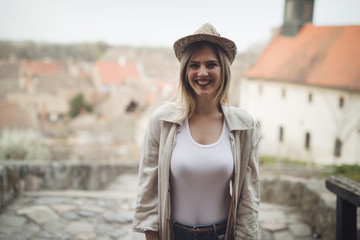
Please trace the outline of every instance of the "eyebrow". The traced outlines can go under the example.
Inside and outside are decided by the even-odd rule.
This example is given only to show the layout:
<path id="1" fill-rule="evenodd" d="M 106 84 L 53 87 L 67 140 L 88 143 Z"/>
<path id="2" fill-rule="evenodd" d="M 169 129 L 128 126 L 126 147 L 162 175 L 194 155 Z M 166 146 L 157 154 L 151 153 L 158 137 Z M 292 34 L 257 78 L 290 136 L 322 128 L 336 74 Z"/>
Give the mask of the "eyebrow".
<path id="1" fill-rule="evenodd" d="M 219 63 L 219 61 L 217 60 L 210 60 L 208 61 L 204 62 L 206 63 Z M 195 63 L 199 64 L 201 62 L 197 61 L 191 60 L 191 63 Z"/>

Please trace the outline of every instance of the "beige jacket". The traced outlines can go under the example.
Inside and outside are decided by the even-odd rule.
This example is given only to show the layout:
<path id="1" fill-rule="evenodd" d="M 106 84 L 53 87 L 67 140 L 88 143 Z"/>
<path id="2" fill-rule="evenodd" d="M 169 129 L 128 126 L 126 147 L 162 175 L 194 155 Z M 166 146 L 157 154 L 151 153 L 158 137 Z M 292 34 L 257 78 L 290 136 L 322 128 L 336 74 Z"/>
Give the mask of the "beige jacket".
<path id="1" fill-rule="evenodd" d="M 160 240 L 170 240 L 169 222 L 171 214 L 170 199 L 170 179 L 169 172 L 171 154 L 175 144 L 176 135 L 180 130 L 183 121 L 181 119 L 182 112 L 170 104 L 166 104 L 156 110 L 152 115 L 149 121 L 146 132 L 143 145 L 141 160 L 139 168 L 139 186 L 134 218 L 133 223 L 133 231 L 140 232 L 144 232 L 148 230 L 159 232 Z M 223 105 L 222 108 L 225 119 L 229 129 L 233 155 L 235 160 L 231 188 L 232 201 L 229 213 L 228 224 L 225 239 L 230 240 L 257 239 L 259 200 L 258 150 L 258 144 L 260 139 L 260 135 L 258 127 L 255 122 L 249 114 L 243 110 L 230 106 Z"/>

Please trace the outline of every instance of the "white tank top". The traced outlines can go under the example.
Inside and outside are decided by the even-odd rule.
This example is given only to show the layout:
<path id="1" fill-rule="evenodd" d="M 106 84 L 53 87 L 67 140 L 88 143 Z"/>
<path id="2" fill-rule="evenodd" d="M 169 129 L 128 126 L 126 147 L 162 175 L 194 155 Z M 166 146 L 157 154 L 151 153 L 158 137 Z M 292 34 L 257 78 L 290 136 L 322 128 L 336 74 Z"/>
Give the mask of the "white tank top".
<path id="1" fill-rule="evenodd" d="M 215 143 L 208 145 L 203 145 L 196 142 L 191 136 L 188 119 L 186 119 L 181 130 L 176 137 L 176 144 L 172 153 L 170 166 L 171 196 L 172 219 L 178 222 L 189 225 L 206 224 L 212 224 L 218 222 L 227 218 L 229 211 L 231 199 L 229 188 L 229 182 L 233 173 L 234 165 L 228 128 L 224 120 L 222 132 L 220 137 Z"/>

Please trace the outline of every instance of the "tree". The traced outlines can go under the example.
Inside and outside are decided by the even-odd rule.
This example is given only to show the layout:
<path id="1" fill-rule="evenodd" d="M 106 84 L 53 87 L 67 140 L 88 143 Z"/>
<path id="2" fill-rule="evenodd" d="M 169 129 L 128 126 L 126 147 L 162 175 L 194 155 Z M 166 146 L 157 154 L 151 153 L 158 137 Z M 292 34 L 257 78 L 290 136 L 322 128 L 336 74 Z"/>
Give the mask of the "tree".
<path id="1" fill-rule="evenodd" d="M 80 93 L 79 93 L 73 97 L 69 102 L 70 106 L 70 110 L 69 114 L 71 118 L 74 118 L 84 111 L 88 112 L 92 112 L 93 108 L 93 105 L 89 103 L 86 102 L 82 94 Z"/>

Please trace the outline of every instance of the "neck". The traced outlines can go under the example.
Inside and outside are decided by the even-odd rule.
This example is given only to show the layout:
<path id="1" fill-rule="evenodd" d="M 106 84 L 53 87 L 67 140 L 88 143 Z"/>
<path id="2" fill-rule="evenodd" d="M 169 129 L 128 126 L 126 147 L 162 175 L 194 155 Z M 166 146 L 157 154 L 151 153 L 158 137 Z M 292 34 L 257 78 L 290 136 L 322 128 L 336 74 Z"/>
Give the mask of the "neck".
<path id="1" fill-rule="evenodd" d="M 200 114 L 205 115 L 212 114 L 220 111 L 219 105 L 220 105 L 219 101 L 214 101 L 213 98 L 198 97 L 196 100 L 195 111 L 194 113 L 196 114 Z"/>

